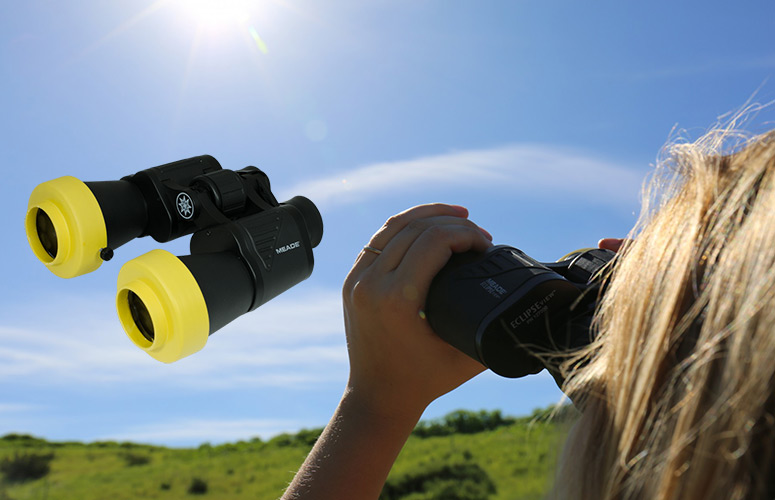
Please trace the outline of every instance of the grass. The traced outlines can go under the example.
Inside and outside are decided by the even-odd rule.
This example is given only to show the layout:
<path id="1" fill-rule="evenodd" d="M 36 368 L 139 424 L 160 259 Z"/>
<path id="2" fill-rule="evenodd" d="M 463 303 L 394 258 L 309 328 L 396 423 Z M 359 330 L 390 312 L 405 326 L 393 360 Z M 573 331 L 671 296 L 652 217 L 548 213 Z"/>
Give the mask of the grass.
<path id="1" fill-rule="evenodd" d="M 38 439 L 0 438 L 0 461 L 21 454 L 54 454 L 50 471 L 45 477 L 20 483 L 0 482 L 0 500 L 109 500 L 214 498 L 220 500 L 257 499 L 278 499 L 310 449 L 309 431 L 297 442 L 286 438 L 262 442 L 258 440 L 219 446 L 204 445 L 198 448 L 179 449 L 122 443 L 51 443 Z M 492 430 L 469 434 L 454 434 L 424 438 L 412 435 L 398 458 L 387 481 L 397 481 L 417 470 L 448 463 L 473 463 L 481 467 L 496 485 L 496 492 L 490 499 L 528 500 L 540 499 L 549 488 L 556 458 L 567 430 L 566 424 L 548 422 L 543 419 L 522 418 Z M 204 484 L 206 492 L 198 493 Z"/>

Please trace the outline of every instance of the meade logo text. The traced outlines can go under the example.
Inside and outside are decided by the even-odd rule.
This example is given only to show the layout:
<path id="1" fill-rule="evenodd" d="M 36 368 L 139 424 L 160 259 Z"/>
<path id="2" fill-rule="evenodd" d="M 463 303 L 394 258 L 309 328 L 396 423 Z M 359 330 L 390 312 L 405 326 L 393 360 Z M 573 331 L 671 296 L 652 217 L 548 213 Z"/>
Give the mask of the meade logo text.
<path id="1" fill-rule="evenodd" d="M 279 254 L 284 253 L 288 251 L 299 247 L 300 245 L 300 241 L 297 241 L 275 249 L 276 253 Z"/>

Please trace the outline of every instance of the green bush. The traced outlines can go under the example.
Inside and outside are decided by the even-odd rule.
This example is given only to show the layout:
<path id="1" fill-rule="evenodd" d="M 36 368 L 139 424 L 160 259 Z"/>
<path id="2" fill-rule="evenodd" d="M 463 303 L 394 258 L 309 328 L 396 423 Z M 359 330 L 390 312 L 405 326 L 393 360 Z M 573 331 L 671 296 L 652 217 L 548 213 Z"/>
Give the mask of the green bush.
<path id="1" fill-rule="evenodd" d="M 54 453 L 40 454 L 27 453 L 23 454 L 15 453 L 13 457 L 5 457 L 0 463 L 0 469 L 8 482 L 22 482 L 35 480 L 46 476 L 50 470 L 50 463 L 54 457 Z"/>
<path id="2" fill-rule="evenodd" d="M 418 424 L 412 433 L 416 436 L 423 438 L 435 436 L 443 436 L 455 434 L 471 434 L 491 430 L 514 423 L 515 419 L 510 417 L 503 417 L 501 411 L 497 410 L 489 412 L 485 410 L 477 412 L 465 410 L 458 410 L 447 415 L 439 419 L 428 421 L 423 421 Z"/>
<path id="3" fill-rule="evenodd" d="M 385 485 L 380 496 L 380 500 L 486 500 L 497 491 L 494 482 L 480 466 L 471 462 L 464 463 L 444 464 L 427 467 L 388 481 Z"/>
<path id="4" fill-rule="evenodd" d="M 151 461 L 151 457 L 149 455 L 127 452 L 120 455 L 124 459 L 128 466 L 135 466 L 146 465 Z"/>
<path id="5" fill-rule="evenodd" d="M 199 478 L 193 478 L 191 484 L 189 485 L 188 492 L 190 494 L 203 494 L 207 493 L 208 489 L 207 482 Z"/>

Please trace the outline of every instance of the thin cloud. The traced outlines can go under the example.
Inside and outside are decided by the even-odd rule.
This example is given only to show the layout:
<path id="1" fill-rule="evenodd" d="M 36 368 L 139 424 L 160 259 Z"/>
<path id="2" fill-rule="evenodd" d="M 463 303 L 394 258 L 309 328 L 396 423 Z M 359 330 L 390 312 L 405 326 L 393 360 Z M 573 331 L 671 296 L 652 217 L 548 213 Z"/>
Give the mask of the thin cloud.
<path id="1" fill-rule="evenodd" d="M 63 311 L 48 311 L 48 317 L 89 317 L 89 325 L 85 328 L 82 322 L 58 323 L 41 318 L 34 326 L 0 326 L 0 384 L 36 384 L 49 385 L 77 383 L 81 386 L 108 385 L 130 381 L 134 384 L 147 381 L 172 386 L 193 386 L 210 389 L 239 386 L 306 387 L 342 377 L 346 373 L 347 359 L 339 291 L 320 290 L 315 292 L 278 298 L 262 307 L 260 311 L 242 317 L 213 336 L 202 351 L 169 365 L 158 362 L 131 344 L 110 310 L 95 314 L 95 308 L 87 301 L 61 300 Z M 50 304 L 60 304 L 58 300 L 50 300 Z"/>
<path id="2" fill-rule="evenodd" d="M 346 205 L 374 197 L 421 191 L 426 192 L 453 187 L 462 187 L 500 193 L 518 193 L 523 197 L 550 192 L 555 196 L 571 197 L 594 203 L 631 206 L 637 198 L 645 172 L 569 150 L 548 146 L 526 144 L 487 149 L 462 151 L 401 161 L 372 164 L 339 173 L 332 176 L 301 183 L 281 191 L 279 199 L 285 199 L 296 194 L 303 194 L 323 206 Z"/>
<path id="3" fill-rule="evenodd" d="M 43 409 L 43 407 L 39 405 L 33 405 L 22 403 L 0 403 L 0 413 L 17 413 L 22 412 L 35 411 Z"/>
<path id="4" fill-rule="evenodd" d="M 310 423 L 298 420 L 284 419 L 182 419 L 165 422 L 160 422 L 131 428 L 124 432 L 120 432 L 103 436 L 97 440 L 127 441 L 170 445 L 168 444 L 190 445 L 198 443 L 209 442 L 213 444 L 243 440 L 259 437 L 263 439 L 276 435 L 289 429 L 296 429 L 306 426 L 311 427 Z"/>

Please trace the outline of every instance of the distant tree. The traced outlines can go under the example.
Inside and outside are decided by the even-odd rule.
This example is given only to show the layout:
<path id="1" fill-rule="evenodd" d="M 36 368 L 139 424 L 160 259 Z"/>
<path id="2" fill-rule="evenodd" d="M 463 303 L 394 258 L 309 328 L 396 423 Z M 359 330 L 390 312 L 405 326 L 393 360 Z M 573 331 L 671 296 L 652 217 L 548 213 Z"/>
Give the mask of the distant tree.
<path id="1" fill-rule="evenodd" d="M 271 446 L 282 447 L 294 446 L 309 447 L 313 446 L 322 433 L 323 428 L 315 428 L 313 429 L 303 429 L 294 434 L 284 433 L 274 436 L 266 443 Z"/>
<path id="2" fill-rule="evenodd" d="M 282 433 L 271 438 L 268 442 L 269 445 L 273 445 L 279 447 L 283 447 L 292 446 L 295 440 L 293 435 L 288 433 Z"/>
<path id="3" fill-rule="evenodd" d="M 46 440 L 39 438 L 26 434 L 9 433 L 1 437 L 0 441 L 11 444 L 15 445 L 28 446 L 39 446 L 48 444 Z"/>
<path id="4" fill-rule="evenodd" d="M 298 444 L 311 447 L 313 446 L 322 433 L 323 429 L 321 428 L 314 429 L 303 429 L 295 435 L 295 442 Z"/>
<path id="5" fill-rule="evenodd" d="M 551 405 L 545 408 L 538 408 L 534 409 L 530 416 L 524 419 L 530 421 L 550 421 L 560 423 L 565 423 L 574 421 L 580 414 L 576 408 L 571 404 L 564 404 L 562 405 Z"/>
<path id="6" fill-rule="evenodd" d="M 88 445 L 89 446 L 100 448 L 112 448 L 119 447 L 119 443 L 112 441 L 95 441 Z"/>

